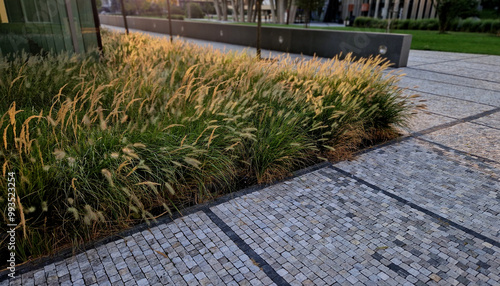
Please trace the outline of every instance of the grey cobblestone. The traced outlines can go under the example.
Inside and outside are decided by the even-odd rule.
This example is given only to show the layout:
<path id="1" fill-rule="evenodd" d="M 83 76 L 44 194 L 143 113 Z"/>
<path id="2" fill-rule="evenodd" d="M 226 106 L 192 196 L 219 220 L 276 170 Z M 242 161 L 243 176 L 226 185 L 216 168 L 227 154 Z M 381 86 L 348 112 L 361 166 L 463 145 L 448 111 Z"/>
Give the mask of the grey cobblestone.
<path id="1" fill-rule="evenodd" d="M 150 285 L 156 283 L 178 285 L 208 284 L 217 285 L 224 283 L 258 280 L 258 285 L 273 285 L 273 283 L 264 283 L 259 277 L 265 277 L 261 270 L 253 265 L 252 261 L 216 226 L 202 213 L 197 213 L 178 219 L 167 226 L 151 228 L 151 233 L 147 230 L 83 253 L 71 258 L 40 270 L 29 272 L 21 277 L 26 280 L 23 285 L 35 284 L 42 285 L 46 280 L 48 284 L 91 285 L 96 283 L 100 285 L 117 285 L 121 283 L 125 285 Z M 229 275 L 213 253 L 219 253 L 217 257 L 228 259 L 234 263 L 229 268 L 233 274 Z M 161 247 L 156 238 L 161 234 L 168 239 L 162 243 L 166 248 Z M 21 282 L 21 278 L 9 281 L 11 286 Z M 196 252 L 195 256 L 190 256 L 188 249 Z M 195 268 L 199 269 L 195 275 L 189 271 Z M 197 248 L 191 243 L 198 240 Z M 222 283 L 224 275 L 228 277 Z M 199 234 L 204 234 L 197 237 L 195 231 Z M 217 248 L 216 243 L 223 246 Z M 182 237 L 182 244 L 178 239 Z M 150 264 L 152 260 L 155 264 Z M 168 276 L 165 275 L 168 270 Z"/>
<path id="2" fill-rule="evenodd" d="M 426 283 L 431 280 L 430 276 L 445 272 L 449 275 L 440 277 L 441 284 L 469 281 L 476 284 L 479 280 L 474 274 L 464 275 L 462 269 L 454 267 L 461 258 L 465 259 L 464 270 L 474 271 L 481 262 L 469 254 L 482 251 L 484 242 L 463 231 L 443 225 L 438 221 L 423 213 L 375 191 L 351 178 L 347 178 L 331 169 L 323 169 L 268 188 L 264 191 L 252 193 L 212 208 L 238 235 L 247 234 L 246 243 L 250 245 L 259 244 L 264 250 L 263 256 L 279 274 L 292 284 L 315 279 L 321 275 L 320 270 L 333 277 L 337 283 L 366 284 L 370 281 L 378 282 L 383 281 L 391 285 L 415 284 L 420 281 Z M 491 254 L 485 254 L 483 258 L 488 260 L 489 269 L 495 280 L 500 281 L 500 259 Z M 458 253 L 448 249 L 449 243 L 454 243 L 462 248 Z M 319 224 L 323 226 L 319 233 L 319 238 L 304 234 L 317 232 Z M 294 263 L 279 263 L 278 258 L 288 260 L 292 257 L 296 258 Z M 274 247 L 265 247 L 270 242 L 281 246 L 281 253 Z M 257 231 L 264 222 L 267 231 L 256 235 Z M 489 245 L 497 256 L 500 250 L 496 247 Z M 377 268 L 370 267 L 372 261 L 376 261 Z M 404 153 L 400 155 L 408 158 L 408 154 Z M 291 247 L 291 251 L 287 251 L 287 246 Z"/>
<path id="3" fill-rule="evenodd" d="M 435 147 L 428 143 L 417 140 L 411 140 L 368 153 L 358 158 L 355 165 L 349 162 L 340 162 L 337 166 L 368 182 L 376 185 L 416 204 L 491 238 L 500 239 L 500 201 L 496 198 L 500 189 L 500 172 L 495 165 L 467 160 L 466 155 L 455 154 Z M 451 237 L 451 241 L 460 251 L 467 248 L 461 240 L 455 237 Z M 448 227 L 444 225 L 440 227 L 445 233 Z M 457 252 L 457 248 L 449 248 L 449 252 Z M 477 250 L 482 251 L 484 246 Z M 462 255 L 468 253 L 462 251 Z"/>

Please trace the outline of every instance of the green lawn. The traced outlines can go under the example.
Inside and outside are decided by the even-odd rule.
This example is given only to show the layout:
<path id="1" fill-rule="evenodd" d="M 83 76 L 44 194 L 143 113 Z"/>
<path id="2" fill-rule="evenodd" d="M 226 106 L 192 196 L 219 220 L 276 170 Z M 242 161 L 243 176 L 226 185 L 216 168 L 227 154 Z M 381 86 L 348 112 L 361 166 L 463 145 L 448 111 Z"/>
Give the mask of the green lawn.
<path id="1" fill-rule="evenodd" d="M 440 34 L 436 31 L 406 30 L 395 30 L 391 33 L 398 33 L 409 34 L 413 35 L 411 48 L 417 50 L 426 50 L 441 51 L 454 52 L 478 54 L 500 55 L 500 37 L 492 34 L 482 33 L 452 32 L 444 34 Z M 336 28 L 339 29 L 345 29 L 363 31 L 365 30 L 374 31 L 374 29 L 346 28 Z M 384 32 L 386 31 L 378 28 L 377 32 Z"/>
<path id="2" fill-rule="evenodd" d="M 440 34 L 436 31 L 406 30 L 394 30 L 390 33 L 396 33 L 411 34 L 413 35 L 411 48 L 417 50 L 424 50 L 441 51 L 467 53 L 480 54 L 500 55 L 500 37 L 492 34 L 482 33 L 452 32 L 445 34 Z M 381 32 L 385 32 L 385 29 L 362 28 L 344 27 L 314 27 L 314 29 L 339 30 L 350 31 Z M 287 25 L 271 24 L 263 24 L 263 26 L 270 26 L 283 27 Z M 304 26 L 299 26 L 295 25 L 289 27 L 300 28 L 304 28 Z M 256 25 L 252 24 L 244 23 L 244 25 Z"/>

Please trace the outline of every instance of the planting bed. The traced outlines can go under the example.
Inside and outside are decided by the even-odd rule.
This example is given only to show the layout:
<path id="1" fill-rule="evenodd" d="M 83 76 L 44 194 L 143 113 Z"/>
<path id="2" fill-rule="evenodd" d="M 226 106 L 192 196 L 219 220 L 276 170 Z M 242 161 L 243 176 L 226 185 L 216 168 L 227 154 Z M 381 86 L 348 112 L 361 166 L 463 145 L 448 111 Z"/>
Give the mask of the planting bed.
<path id="1" fill-rule="evenodd" d="M 243 54 L 227 54 L 177 41 L 172 44 L 166 41 L 138 34 L 124 35 L 104 32 L 104 57 L 59 55 L 19 56 L 14 60 L 0 59 L 0 130 L 2 138 L 0 146 L 0 162 L 2 169 L 0 208 L 3 216 L 2 229 L 7 225 L 7 177 L 12 172 L 16 180 L 16 251 L 18 259 L 24 261 L 51 253 L 64 246 L 80 244 L 118 231 L 137 223 L 205 201 L 254 183 L 262 183 L 286 177 L 293 171 L 321 160 L 346 158 L 360 147 L 397 136 L 396 127 L 404 125 L 410 113 L 409 100 L 402 96 L 402 89 L 396 86 L 400 75 L 383 73 L 389 66 L 377 58 L 356 61 L 349 56 L 345 59 L 293 61 L 285 57 L 273 62 L 262 62 Z M 2 230 L 0 256 L 7 255 L 6 231 Z"/>

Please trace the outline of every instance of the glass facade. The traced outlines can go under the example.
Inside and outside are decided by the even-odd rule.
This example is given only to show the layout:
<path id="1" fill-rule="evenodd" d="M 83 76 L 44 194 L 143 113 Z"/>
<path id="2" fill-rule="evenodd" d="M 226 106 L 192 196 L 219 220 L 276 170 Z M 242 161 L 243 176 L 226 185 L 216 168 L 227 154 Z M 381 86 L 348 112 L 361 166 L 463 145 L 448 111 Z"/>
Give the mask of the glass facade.
<path id="1" fill-rule="evenodd" d="M 74 52 L 78 53 L 96 50 L 100 44 L 100 36 L 98 27 L 94 17 L 98 17 L 94 1 L 88 0 L 0 0 L 0 55 L 23 51 L 28 53 L 37 54 L 44 51 L 63 52 Z"/>

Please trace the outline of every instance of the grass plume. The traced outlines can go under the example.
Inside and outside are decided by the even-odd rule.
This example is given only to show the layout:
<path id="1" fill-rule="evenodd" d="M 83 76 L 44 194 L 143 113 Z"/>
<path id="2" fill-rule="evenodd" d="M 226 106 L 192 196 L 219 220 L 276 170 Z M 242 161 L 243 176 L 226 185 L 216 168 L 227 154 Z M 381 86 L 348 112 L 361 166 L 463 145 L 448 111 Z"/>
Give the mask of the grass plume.
<path id="1" fill-rule="evenodd" d="M 47 254 L 64 245 L 81 243 L 124 228 L 141 221 L 153 219 L 156 214 L 206 201 L 236 189 L 244 181 L 262 183 L 285 177 L 295 170 L 324 158 L 340 158 L 339 154 L 352 152 L 365 142 L 395 135 L 395 127 L 404 125 L 410 112 L 409 102 L 396 85 L 400 75 L 383 73 L 389 65 L 379 58 L 354 60 L 350 55 L 343 59 L 297 61 L 284 57 L 272 62 L 260 62 L 245 54 L 227 54 L 179 41 L 171 42 L 136 34 L 127 37 L 114 33 L 104 32 L 103 37 L 106 53 L 99 62 L 90 56 L 49 55 L 41 57 L 23 55 L 11 61 L 0 59 L 0 116 L 1 137 L 0 158 L 4 179 L 8 172 L 16 172 L 19 206 L 23 206 L 23 235 L 18 236 L 18 256 L 22 261 Z M 6 209 L 7 180 L 0 180 L 0 208 Z M 0 252 L 5 253 L 6 244 L 2 242 Z"/>

